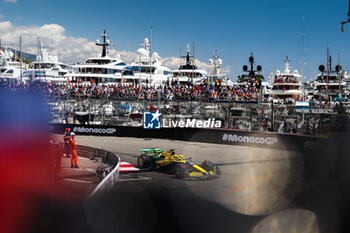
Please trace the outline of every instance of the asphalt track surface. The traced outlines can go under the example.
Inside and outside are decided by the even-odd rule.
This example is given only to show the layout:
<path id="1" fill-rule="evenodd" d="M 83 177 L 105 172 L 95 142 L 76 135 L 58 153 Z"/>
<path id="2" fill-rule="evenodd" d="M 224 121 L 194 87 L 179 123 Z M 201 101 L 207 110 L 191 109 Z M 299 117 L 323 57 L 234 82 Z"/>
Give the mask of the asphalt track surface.
<path id="1" fill-rule="evenodd" d="M 79 190 L 81 195 L 88 196 L 96 187 L 100 181 L 96 174 L 96 168 L 103 163 L 101 163 L 94 160 L 90 160 L 89 158 L 79 156 L 78 159 L 79 169 L 71 168 L 70 165 L 71 158 L 67 158 L 64 156 L 61 160 L 61 165 L 60 178 L 63 183 L 70 189 Z"/>
<path id="2" fill-rule="evenodd" d="M 163 149 L 175 149 L 176 154 L 182 154 L 186 158 L 191 157 L 193 162 L 200 164 L 203 160 L 209 160 L 221 168 L 222 176 L 218 178 L 209 180 L 195 179 L 178 179 L 172 174 L 146 170 L 136 172 L 122 173 L 119 180 L 110 193 L 102 198 L 93 201 L 87 204 L 86 213 L 89 228 L 86 232 L 338 232 L 340 223 L 339 204 L 336 197 L 333 184 L 322 181 L 322 186 L 318 185 L 317 181 L 306 185 L 304 179 L 304 166 L 302 156 L 296 152 L 292 152 L 242 146 L 219 145 L 215 144 L 156 139 L 147 139 L 114 137 L 76 136 L 77 144 L 93 147 L 98 147 L 118 154 L 124 161 L 135 164 L 141 148 L 161 147 Z M 326 185 L 330 189 L 323 189 Z"/>

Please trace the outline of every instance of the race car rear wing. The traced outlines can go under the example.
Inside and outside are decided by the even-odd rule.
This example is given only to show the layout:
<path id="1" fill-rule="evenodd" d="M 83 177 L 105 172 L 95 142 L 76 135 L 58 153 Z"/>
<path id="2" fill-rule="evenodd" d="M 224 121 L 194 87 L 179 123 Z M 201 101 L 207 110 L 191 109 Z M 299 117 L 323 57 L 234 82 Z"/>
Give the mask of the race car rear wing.
<path id="1" fill-rule="evenodd" d="M 156 155 L 164 151 L 160 148 L 142 148 L 141 150 L 141 154 L 144 155 L 152 154 Z"/>

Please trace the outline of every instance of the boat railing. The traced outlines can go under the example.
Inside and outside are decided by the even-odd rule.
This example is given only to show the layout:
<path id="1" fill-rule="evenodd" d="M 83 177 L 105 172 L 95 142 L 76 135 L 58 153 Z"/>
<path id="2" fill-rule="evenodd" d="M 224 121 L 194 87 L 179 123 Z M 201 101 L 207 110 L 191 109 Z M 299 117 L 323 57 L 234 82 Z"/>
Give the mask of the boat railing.
<path id="1" fill-rule="evenodd" d="M 324 84 L 331 83 L 339 83 L 339 80 L 335 80 L 331 79 L 330 80 L 326 81 L 328 80 L 317 80 L 316 83 L 320 83 Z M 340 83 L 344 83 L 341 79 L 340 82 Z"/>
<path id="2" fill-rule="evenodd" d="M 330 90 L 324 89 L 320 89 L 316 91 L 315 90 L 314 94 L 328 94 L 326 93 L 334 94 L 339 93 L 339 92 L 338 88 L 337 90 Z"/>
<path id="3" fill-rule="evenodd" d="M 275 83 L 299 83 L 299 78 L 295 77 L 275 77 L 274 82 Z"/>

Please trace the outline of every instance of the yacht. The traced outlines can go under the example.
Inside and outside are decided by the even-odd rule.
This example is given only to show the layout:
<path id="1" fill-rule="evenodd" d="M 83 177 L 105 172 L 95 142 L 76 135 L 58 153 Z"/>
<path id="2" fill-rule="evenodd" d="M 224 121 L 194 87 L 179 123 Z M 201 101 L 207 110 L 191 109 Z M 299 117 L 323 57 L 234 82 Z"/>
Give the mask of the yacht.
<path id="1" fill-rule="evenodd" d="M 12 51 L 5 49 L 4 51 L 0 50 L 0 76 L 1 82 L 13 83 L 17 83 L 21 78 L 21 63 L 13 60 L 14 54 Z"/>
<path id="2" fill-rule="evenodd" d="M 272 81 L 272 89 L 269 94 L 273 97 L 274 101 L 274 102 L 283 103 L 295 104 L 296 101 L 299 100 L 303 93 L 302 90 L 302 85 L 300 82 L 301 75 L 299 74 L 297 70 L 294 70 L 292 74 L 291 72 L 290 65 L 290 61 L 287 55 L 285 62 L 285 66 L 283 72 L 280 72 L 280 70 L 277 70 L 274 77 Z"/>
<path id="3" fill-rule="evenodd" d="M 180 83 L 185 84 L 189 82 L 187 81 L 192 81 L 194 85 L 195 84 L 199 84 L 202 80 L 207 78 L 208 74 L 205 70 L 198 69 L 198 68 L 194 63 L 194 57 L 191 53 L 190 47 L 188 43 L 187 47 L 187 51 L 186 56 L 182 57 L 186 59 L 186 64 L 184 65 L 180 65 L 180 66 L 177 70 L 173 70 L 173 78 L 174 78 Z"/>
<path id="4" fill-rule="evenodd" d="M 344 80 L 346 84 L 346 89 L 348 94 L 347 98 L 350 98 L 350 74 L 346 71 L 344 71 L 342 72 Z"/>
<path id="5" fill-rule="evenodd" d="M 342 67 L 340 65 L 336 65 L 335 70 L 332 70 L 332 60 L 329 56 L 329 70 L 327 71 L 323 65 L 320 65 L 319 68 L 320 73 L 317 76 L 312 83 L 313 91 L 313 99 L 319 101 L 323 101 L 327 100 L 332 102 L 338 99 L 349 98 L 349 90 L 347 85 L 348 77 L 346 72 L 342 71 Z"/>
<path id="6" fill-rule="evenodd" d="M 48 50 L 43 48 L 43 44 L 39 48 L 39 54 L 37 57 L 36 61 L 30 63 L 23 72 L 24 79 L 37 82 L 59 82 L 63 83 L 67 82 L 67 78 L 63 77 L 72 70 L 71 66 L 65 63 L 58 61 L 58 57 L 49 55 Z"/>
<path id="7" fill-rule="evenodd" d="M 244 98 L 252 99 L 260 101 L 263 101 L 264 94 L 269 92 L 268 91 L 268 83 L 264 82 L 264 78 L 262 74 L 260 73 L 262 70 L 262 66 L 258 65 L 254 71 L 254 58 L 252 53 L 249 59 L 250 67 L 250 71 L 247 65 L 243 65 L 243 71 L 249 74 L 243 74 L 239 76 L 238 77 L 237 83 L 234 84 L 235 88 L 239 94 L 239 95 L 243 95 Z M 248 90 L 248 94 L 252 96 L 247 96 L 246 90 Z"/>
<path id="8" fill-rule="evenodd" d="M 209 59 L 209 65 L 211 68 L 211 70 L 208 76 L 208 80 L 213 83 L 219 83 L 225 86 L 232 86 L 233 84 L 232 80 L 228 79 L 225 74 L 224 75 L 221 68 L 222 64 L 222 59 L 219 58 L 217 49 L 214 53 L 213 59 Z"/>
<path id="9" fill-rule="evenodd" d="M 72 83 L 90 84 L 94 84 L 101 85 L 101 84 L 108 85 L 116 84 L 120 80 L 121 74 L 123 70 L 126 66 L 125 62 L 121 58 L 119 53 L 113 58 L 108 55 L 108 48 L 110 43 L 107 37 L 106 30 L 104 30 L 101 36 L 102 40 L 102 44 L 98 38 L 95 45 L 102 47 L 102 54 L 99 56 L 88 58 L 84 64 L 77 64 L 73 67 L 75 71 L 69 72 L 64 76 Z"/>
<path id="10" fill-rule="evenodd" d="M 304 94 L 307 99 L 312 100 L 313 98 L 314 91 L 313 88 L 313 81 L 307 81 L 301 85 L 303 85 Z"/>
<path id="11" fill-rule="evenodd" d="M 122 76 L 118 75 L 115 75 L 116 80 L 124 85 L 137 84 L 148 84 L 152 86 L 157 86 L 164 85 L 167 81 L 171 79 L 172 75 L 172 71 L 167 67 L 162 65 L 157 52 L 154 52 L 151 56 L 151 45 L 149 42 L 148 38 L 145 38 L 143 43 L 141 43 L 141 47 L 137 51 L 137 57 L 129 66 L 125 67 L 123 71 Z"/>

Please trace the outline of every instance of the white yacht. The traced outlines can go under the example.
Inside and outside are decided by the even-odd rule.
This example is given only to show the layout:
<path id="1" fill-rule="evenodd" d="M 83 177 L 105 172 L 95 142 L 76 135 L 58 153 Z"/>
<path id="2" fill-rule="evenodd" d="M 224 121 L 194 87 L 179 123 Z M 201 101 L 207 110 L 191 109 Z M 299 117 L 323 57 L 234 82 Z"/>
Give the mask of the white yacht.
<path id="1" fill-rule="evenodd" d="M 240 94 L 245 93 L 244 96 L 247 97 L 245 91 L 245 90 L 249 90 L 249 92 L 252 96 L 254 100 L 264 100 L 262 99 L 268 92 L 269 94 L 269 86 L 267 82 L 264 82 L 264 78 L 262 74 L 261 73 L 262 69 L 262 65 L 257 65 L 255 71 L 254 66 L 254 59 L 253 54 L 252 52 L 249 58 L 250 68 L 246 65 L 243 66 L 243 71 L 249 74 L 243 74 L 239 76 L 238 77 L 237 83 L 234 84 L 234 88 L 240 92 Z"/>
<path id="2" fill-rule="evenodd" d="M 313 81 L 307 81 L 302 84 L 303 86 L 304 94 L 307 99 L 312 100 L 313 98 L 314 91 L 313 88 Z"/>
<path id="3" fill-rule="evenodd" d="M 213 58 L 214 59 L 209 59 L 209 65 L 211 68 L 211 70 L 208 76 L 208 80 L 211 82 L 216 83 L 218 82 L 225 86 L 232 86 L 233 84 L 232 80 L 231 80 L 228 78 L 226 76 L 222 71 L 221 67 L 222 65 L 222 59 L 219 58 L 217 49 L 215 52 Z"/>
<path id="4" fill-rule="evenodd" d="M 13 60 L 14 54 L 12 51 L 5 49 L 4 51 L 0 50 L 0 78 L 2 82 L 15 83 L 19 81 L 20 81 L 21 75 L 21 63 Z"/>
<path id="5" fill-rule="evenodd" d="M 72 70 L 71 66 L 65 63 L 58 61 L 58 57 L 49 55 L 48 50 L 43 48 L 42 44 L 39 49 L 39 54 L 37 57 L 36 61 L 30 63 L 23 72 L 24 79 L 32 81 L 43 82 L 65 82 L 68 80 L 63 76 Z"/>
<path id="6" fill-rule="evenodd" d="M 343 79 L 346 83 L 346 86 L 347 96 L 346 96 L 349 100 L 350 96 L 350 74 L 346 71 L 342 71 Z"/>
<path id="7" fill-rule="evenodd" d="M 122 75 L 114 75 L 118 83 L 122 83 L 123 85 L 138 84 L 148 84 L 154 86 L 164 85 L 167 80 L 171 80 L 172 75 L 172 71 L 167 67 L 162 65 L 157 52 L 154 52 L 151 56 L 151 45 L 149 42 L 148 38 L 145 38 L 143 43 L 141 45 L 142 47 L 137 50 L 138 57 L 128 66 L 124 68 Z"/>
<path id="8" fill-rule="evenodd" d="M 198 68 L 194 63 L 194 58 L 192 54 L 191 56 L 191 51 L 188 43 L 187 47 L 187 51 L 186 56 L 183 57 L 187 60 L 185 65 L 180 65 L 179 69 L 175 70 L 173 70 L 173 77 L 180 83 L 187 83 L 188 81 L 192 81 L 195 85 L 201 82 L 202 80 L 207 78 L 208 74 L 205 70 L 198 69 Z"/>
<path id="9" fill-rule="evenodd" d="M 295 103 L 301 97 L 303 93 L 302 90 L 302 86 L 300 82 L 301 75 L 299 74 L 297 70 L 294 70 L 292 74 L 290 68 L 290 61 L 287 55 L 285 62 L 285 66 L 283 72 L 280 72 L 280 70 L 277 70 L 274 77 L 272 81 L 272 89 L 270 92 L 270 94 L 273 98 L 275 102 L 284 103 Z"/>
<path id="10" fill-rule="evenodd" d="M 249 74 L 243 74 L 240 76 L 238 76 L 237 84 L 240 85 L 248 85 L 256 86 L 254 85 L 258 83 L 264 81 L 264 77 L 259 73 L 262 71 L 262 66 L 258 65 L 256 68 L 256 70 L 254 70 L 254 66 L 255 60 L 253 56 L 253 53 L 251 53 L 251 55 L 249 58 L 250 68 L 246 65 L 243 66 L 243 71 Z"/>
<path id="11" fill-rule="evenodd" d="M 329 71 L 327 71 L 323 65 L 320 65 L 319 68 L 320 73 L 317 76 L 312 82 L 313 92 L 313 99 L 319 101 L 326 101 L 324 100 L 334 101 L 340 98 L 348 98 L 350 93 L 347 84 L 348 77 L 346 72 L 342 71 L 342 67 L 340 65 L 336 65 L 335 70 L 332 70 L 332 61 L 330 56 L 329 59 Z"/>
<path id="12" fill-rule="evenodd" d="M 99 85 L 103 84 L 108 85 L 116 84 L 120 80 L 121 74 L 123 70 L 126 66 L 125 62 L 121 58 L 119 53 L 115 58 L 108 56 L 108 48 L 110 43 L 107 37 L 106 31 L 105 29 L 101 36 L 102 38 L 102 44 L 97 38 L 96 45 L 102 47 L 102 53 L 100 56 L 88 58 L 84 64 L 78 64 L 74 66 L 74 71 L 66 74 L 65 77 L 71 82 L 75 83 L 88 84 L 92 84 L 94 83 Z"/>

